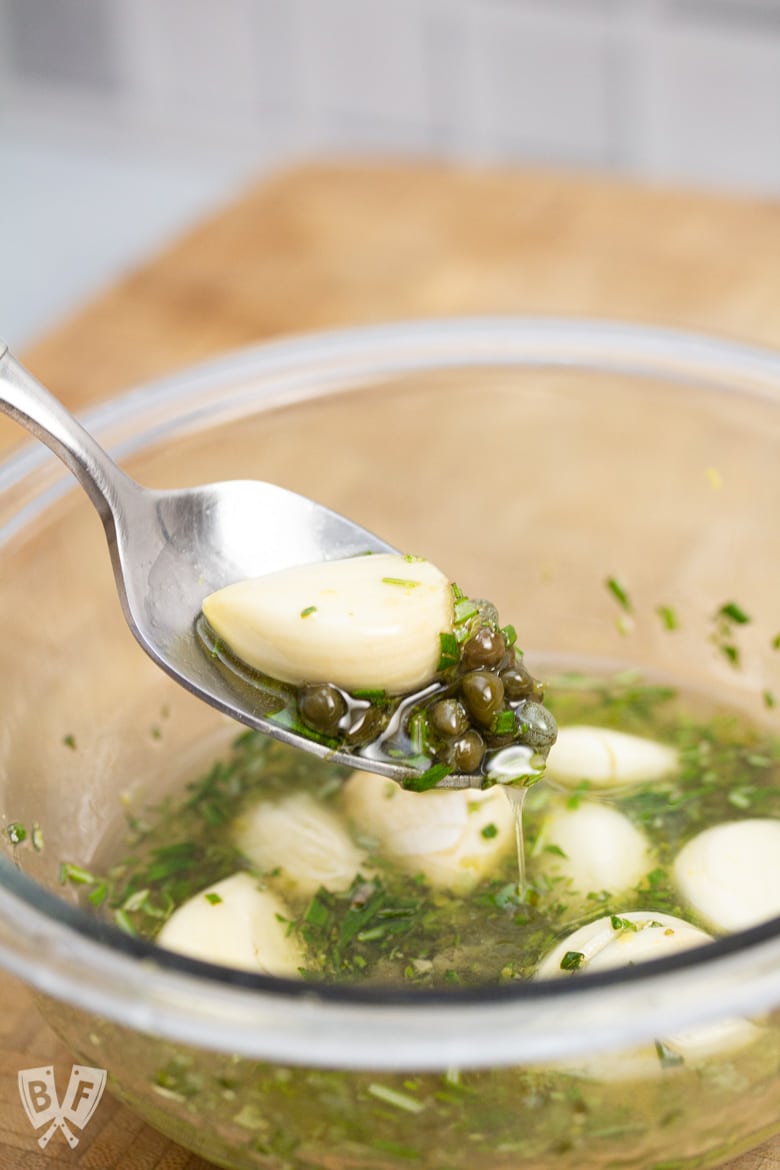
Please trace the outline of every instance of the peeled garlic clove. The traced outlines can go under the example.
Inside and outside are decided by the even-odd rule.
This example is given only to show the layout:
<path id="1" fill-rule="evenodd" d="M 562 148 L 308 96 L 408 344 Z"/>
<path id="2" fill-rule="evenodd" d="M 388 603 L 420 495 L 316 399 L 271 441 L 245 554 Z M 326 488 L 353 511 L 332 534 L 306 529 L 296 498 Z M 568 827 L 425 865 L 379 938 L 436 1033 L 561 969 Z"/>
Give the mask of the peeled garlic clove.
<path id="1" fill-rule="evenodd" d="M 605 728 L 581 725 L 560 728 L 557 740 L 551 749 L 547 761 L 546 775 L 549 780 L 572 788 L 586 780 L 594 788 L 616 788 L 660 779 L 676 771 L 678 764 L 677 753 L 673 748 L 645 738 Z"/>
<path id="2" fill-rule="evenodd" d="M 675 859 L 673 870 L 675 882 L 683 899 L 699 916 L 716 930 L 733 931 L 746 928 L 780 914 L 780 820 L 754 818 L 714 826 L 701 832 L 684 846 Z"/>
<path id="3" fill-rule="evenodd" d="M 287 907 L 274 893 L 258 888 L 257 880 L 247 873 L 239 872 L 204 889 L 175 910 L 155 939 L 159 945 L 194 958 L 230 967 L 281 976 L 296 976 L 304 962 L 303 950 L 295 938 L 287 935 L 285 922 L 279 920 L 289 918 Z"/>
<path id="4" fill-rule="evenodd" d="M 553 948 L 537 969 L 536 978 L 557 978 L 582 972 L 602 971 L 624 965 L 629 965 L 687 950 L 711 940 L 710 935 L 680 918 L 654 911 L 633 911 L 617 916 L 607 916 L 576 930 Z M 730 1017 L 679 1031 L 663 1039 L 662 1045 L 645 1045 L 612 1053 L 596 1054 L 575 1065 L 565 1067 L 568 1073 L 602 1081 L 640 1079 L 659 1075 L 677 1059 L 693 1064 L 708 1057 L 744 1046 L 759 1038 L 762 1030 L 742 1017 Z M 577 966 L 572 965 L 570 955 L 583 956 Z"/>
<path id="5" fill-rule="evenodd" d="M 515 848 L 514 814 L 502 789 L 432 791 L 420 793 L 406 792 L 393 782 L 375 774 L 355 772 L 343 788 L 344 810 L 361 832 L 377 841 L 379 852 L 405 872 L 424 875 L 432 886 L 466 893 L 493 871 L 504 856 Z"/>
<path id="6" fill-rule="evenodd" d="M 566 878 L 572 889 L 582 894 L 606 891 L 615 894 L 636 885 L 653 866 L 653 857 L 647 838 L 625 815 L 608 806 L 585 800 L 572 810 L 562 801 L 555 803 L 542 826 L 538 843 L 534 851 L 533 866 L 552 876 Z"/>
<path id="7" fill-rule="evenodd" d="M 240 816 L 235 827 L 234 841 L 240 850 L 257 868 L 267 872 L 279 870 L 278 881 L 300 896 L 313 895 L 320 886 L 337 893 L 348 888 L 361 869 L 365 872 L 365 855 L 352 840 L 342 819 L 307 793 L 295 793 L 276 801 L 261 801 Z"/>
<path id="8" fill-rule="evenodd" d="M 601 971 L 627 964 L 632 964 L 684 950 L 709 941 L 711 936 L 686 921 L 674 916 L 653 911 L 631 911 L 619 916 L 605 916 L 576 930 L 553 948 L 544 959 L 537 970 L 537 978 L 552 978 L 568 976 L 585 971 Z M 583 956 L 576 964 L 565 959 L 568 953 Z"/>
<path id="9" fill-rule="evenodd" d="M 374 687 L 394 694 L 411 692 L 424 686 L 435 678 L 441 651 L 440 633 L 452 631 L 453 611 L 452 589 L 446 577 L 430 562 L 381 553 L 297 567 L 227 586 L 203 600 L 203 611 L 211 627 L 237 657 L 259 671 L 291 684 L 318 681 L 331 682 L 348 690 Z"/>

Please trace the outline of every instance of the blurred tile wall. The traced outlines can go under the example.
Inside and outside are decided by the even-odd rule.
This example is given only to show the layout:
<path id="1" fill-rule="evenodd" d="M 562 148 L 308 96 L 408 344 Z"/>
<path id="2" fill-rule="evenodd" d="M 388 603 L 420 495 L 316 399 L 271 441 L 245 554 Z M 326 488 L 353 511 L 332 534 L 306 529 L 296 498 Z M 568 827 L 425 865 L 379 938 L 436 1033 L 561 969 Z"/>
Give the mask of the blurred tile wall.
<path id="1" fill-rule="evenodd" d="M 51 163 L 64 181 L 65 219 L 78 204 L 130 207 L 122 193 L 129 184 L 137 223 L 113 230 L 134 256 L 201 213 L 257 171 L 327 151 L 422 154 L 480 162 L 517 162 L 604 169 L 651 180 L 761 194 L 780 194 L 780 0 L 0 0 L 0 150 L 21 191 Z M 15 214 L 7 194 L 0 197 L 0 217 Z"/>

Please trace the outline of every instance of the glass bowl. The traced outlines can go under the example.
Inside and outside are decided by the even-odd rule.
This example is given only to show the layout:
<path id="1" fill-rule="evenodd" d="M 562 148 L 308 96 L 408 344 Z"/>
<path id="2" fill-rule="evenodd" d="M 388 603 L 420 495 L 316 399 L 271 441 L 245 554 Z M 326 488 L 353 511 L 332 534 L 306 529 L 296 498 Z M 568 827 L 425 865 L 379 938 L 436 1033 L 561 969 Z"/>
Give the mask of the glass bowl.
<path id="1" fill-rule="evenodd" d="M 0 468 L 0 805 L 5 825 L 27 825 L 27 840 L 14 846 L 4 831 L 0 863 L 0 962 L 32 985 L 51 1024 L 85 1064 L 107 1069 L 111 1089 L 167 1135 L 227 1168 L 456 1168 L 710 1166 L 780 1130 L 780 920 L 772 921 L 667 960 L 578 979 L 426 994 L 410 988 L 328 987 L 233 972 L 163 951 L 85 912 L 59 880 L 61 860 L 90 862 L 132 809 L 178 787 L 231 737 L 224 719 L 178 688 L 146 658 L 123 623 L 98 516 L 62 467 L 39 446 L 25 446 Z M 86 415 L 86 424 L 142 484 L 164 488 L 241 477 L 266 479 L 316 498 L 406 550 L 426 554 L 472 595 L 486 593 L 518 627 L 530 668 L 585 663 L 616 669 L 627 665 L 721 698 L 759 723 L 778 724 L 761 695 L 780 691 L 780 655 L 774 649 L 780 592 L 780 357 L 714 339 L 641 327 L 550 320 L 476 319 L 399 325 L 300 338 L 246 350 L 128 394 Z M 700 1065 L 630 1075 L 621 1061 L 654 1037 L 738 1015 L 759 1019 L 764 1040 L 747 1053 L 716 1054 Z M 737 671 L 710 641 L 712 612 L 732 598 L 750 610 Z M 604 580 L 614 575 L 630 586 L 633 629 L 620 623 Z M 603 1051 L 619 1076 L 577 1077 L 569 1069 Z M 653 614 L 660 601 L 686 616 L 672 637 Z"/>

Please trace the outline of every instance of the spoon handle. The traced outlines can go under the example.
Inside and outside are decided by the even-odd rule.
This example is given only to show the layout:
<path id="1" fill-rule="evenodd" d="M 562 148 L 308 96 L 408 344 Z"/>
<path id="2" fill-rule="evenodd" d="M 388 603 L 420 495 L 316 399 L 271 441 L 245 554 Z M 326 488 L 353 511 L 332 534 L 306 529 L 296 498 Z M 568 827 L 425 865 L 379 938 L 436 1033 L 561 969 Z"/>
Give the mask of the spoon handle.
<path id="1" fill-rule="evenodd" d="M 91 499 L 107 528 L 113 527 L 116 516 L 125 509 L 128 497 L 138 488 L 135 482 L 127 476 L 66 408 L 52 395 L 13 357 L 5 343 L 0 338 L 0 409 L 48 446 L 71 470 Z"/>

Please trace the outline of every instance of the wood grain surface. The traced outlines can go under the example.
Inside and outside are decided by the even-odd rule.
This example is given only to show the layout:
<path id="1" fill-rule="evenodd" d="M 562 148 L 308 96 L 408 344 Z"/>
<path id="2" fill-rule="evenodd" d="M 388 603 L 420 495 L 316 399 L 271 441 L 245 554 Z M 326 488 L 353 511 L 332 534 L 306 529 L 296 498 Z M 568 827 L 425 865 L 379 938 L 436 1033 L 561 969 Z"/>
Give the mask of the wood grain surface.
<path id="1" fill-rule="evenodd" d="M 140 381 L 248 343 L 307 330 L 416 317 L 490 313 L 571 314 L 645 321 L 701 330 L 780 348 L 780 205 L 621 185 L 596 178 L 534 172 L 477 172 L 423 164 L 331 164 L 305 166 L 257 187 L 75 314 L 22 355 L 34 372 L 76 410 Z M 0 1170 L 204 1170 L 206 1163 L 151 1131 L 106 1095 L 75 1151 L 58 1137 L 42 1152 L 19 1102 L 16 1080 L 19 1068 L 53 1064 L 58 1084 L 66 1083 L 72 1059 L 37 1014 L 23 983 L 0 972 Z M 780 1170 L 780 1139 L 729 1163 L 730 1170 Z M 19 428 L 0 418 L 0 448 L 20 442 Z"/>

